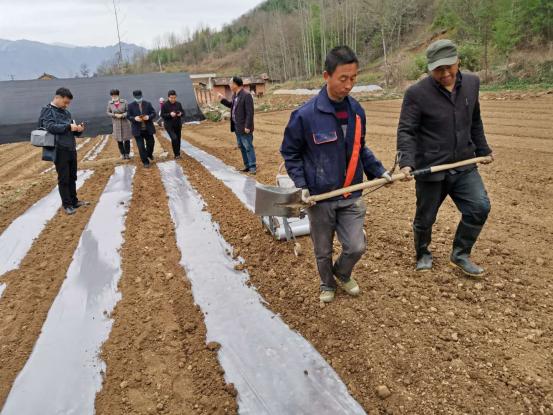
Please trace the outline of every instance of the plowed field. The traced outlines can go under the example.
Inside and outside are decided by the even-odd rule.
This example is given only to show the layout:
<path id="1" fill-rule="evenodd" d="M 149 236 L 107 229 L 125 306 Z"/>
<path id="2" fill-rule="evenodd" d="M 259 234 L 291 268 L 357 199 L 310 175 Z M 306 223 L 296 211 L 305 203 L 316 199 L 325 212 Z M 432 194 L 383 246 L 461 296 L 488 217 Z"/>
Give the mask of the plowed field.
<path id="1" fill-rule="evenodd" d="M 248 271 L 251 286 L 264 298 L 264 305 L 313 346 L 347 386 L 349 394 L 370 414 L 553 414 L 553 112 L 553 95 L 514 100 L 482 100 L 484 126 L 497 161 L 480 169 L 493 205 L 490 218 L 474 250 L 474 259 L 488 270 L 485 278 L 469 280 L 448 266 L 449 253 L 459 214 L 450 200 L 445 202 L 434 229 L 433 249 L 436 265 L 431 273 L 415 274 L 411 227 L 415 204 L 414 183 L 400 183 L 364 196 L 369 207 L 365 225 L 369 240 L 368 249 L 354 272 L 363 293 L 354 299 L 339 292 L 334 303 L 322 307 L 318 300 L 318 278 L 309 237 L 299 238 L 304 253 L 296 258 L 289 243 L 275 241 L 229 188 L 188 154 L 178 161 L 184 175 L 203 200 L 222 237 L 233 247 L 232 255 L 244 262 L 235 268 Z M 96 414 L 231 414 L 239 412 L 242 396 L 224 371 L 218 342 L 209 341 L 209 316 L 196 304 L 194 287 L 187 278 L 188 271 L 183 267 L 175 233 L 175 220 L 168 207 L 167 194 L 158 168 L 143 169 L 136 154 L 132 162 L 120 161 L 116 142 L 110 139 L 94 160 L 83 159 L 104 137 L 84 141 L 79 151 L 79 169 L 95 171 L 79 191 L 80 198 L 92 202 L 70 217 L 60 211 L 48 221 L 17 268 L 0 276 L 0 340 L 0 410 L 10 400 L 17 377 L 24 372 L 49 316 L 52 304 L 63 292 L 63 284 L 85 230 L 117 165 L 137 163 L 119 256 L 119 278 L 111 285 L 100 280 L 107 291 L 120 297 L 115 308 L 97 316 L 110 324 L 110 335 L 97 351 L 102 386 L 93 398 Z M 56 175 L 27 142 L 0 146 L 0 237 L 10 225 L 55 188 Z M 278 149 L 290 111 L 257 115 L 255 138 L 259 182 L 273 184 L 281 161 Z M 395 136 L 401 101 L 364 102 L 368 121 L 367 143 L 386 166 L 392 167 L 395 151 Z M 226 123 L 185 126 L 182 138 L 233 167 L 242 168 L 240 153 Z M 172 158 L 170 144 L 159 132 L 156 142 L 156 164 Z M 73 304 L 63 312 L 78 314 L 95 300 L 88 297 L 87 305 Z M 56 382 L 63 373 L 43 373 L 45 382 Z M 59 401 L 59 413 L 71 413 L 67 402 Z M 383 384 L 392 394 L 387 398 L 377 392 Z M 226 301 L 225 295 L 212 301 Z M 81 366 L 91 362 L 71 362 Z"/>

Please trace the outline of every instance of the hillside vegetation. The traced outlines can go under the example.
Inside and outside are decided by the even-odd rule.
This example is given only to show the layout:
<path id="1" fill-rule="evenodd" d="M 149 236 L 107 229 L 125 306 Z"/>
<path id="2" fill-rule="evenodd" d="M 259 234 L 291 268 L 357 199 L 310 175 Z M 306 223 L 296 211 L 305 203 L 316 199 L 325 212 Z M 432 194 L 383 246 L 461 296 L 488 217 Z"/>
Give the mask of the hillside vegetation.
<path id="1" fill-rule="evenodd" d="M 142 72 L 156 70 L 214 71 L 229 74 L 235 72 L 246 74 L 268 73 L 271 78 L 282 81 L 308 79 L 321 73 L 325 54 L 332 47 L 341 44 L 348 44 L 356 50 L 364 67 L 376 71 L 385 85 L 399 85 L 404 79 L 417 79 L 425 70 L 424 48 L 433 40 L 440 37 L 449 37 L 458 42 L 464 68 L 480 72 L 485 81 L 510 82 L 521 80 L 531 82 L 553 82 L 553 3 L 549 0 L 273 0 L 268 0 L 219 31 L 204 27 L 183 37 L 171 33 L 158 41 L 155 49 L 127 64 L 123 70 L 129 72 Z M 104 67 L 104 72 L 115 71 L 119 68 Z"/>

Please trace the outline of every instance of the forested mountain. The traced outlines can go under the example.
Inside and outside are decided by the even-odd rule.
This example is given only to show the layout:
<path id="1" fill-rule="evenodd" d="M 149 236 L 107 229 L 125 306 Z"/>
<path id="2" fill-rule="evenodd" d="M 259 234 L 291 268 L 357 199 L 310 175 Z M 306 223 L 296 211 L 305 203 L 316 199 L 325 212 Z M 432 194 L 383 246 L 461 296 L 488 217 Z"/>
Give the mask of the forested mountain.
<path id="1" fill-rule="evenodd" d="M 219 31 L 203 27 L 181 38 L 176 35 L 169 35 L 159 41 L 156 48 L 127 67 L 126 71 L 169 70 L 176 69 L 225 71 L 230 69 L 248 73 L 266 72 L 273 78 L 281 80 L 309 78 L 321 72 L 325 54 L 332 47 L 339 44 L 348 44 L 356 50 L 364 65 L 378 62 L 389 81 L 403 77 L 415 77 L 424 67 L 421 55 L 429 41 L 440 36 L 449 36 L 459 43 L 464 64 L 473 70 L 486 70 L 493 67 L 512 67 L 511 57 L 519 50 L 541 51 L 536 54 L 540 71 L 550 72 L 553 49 L 553 2 L 549 0 L 268 0 Z"/>

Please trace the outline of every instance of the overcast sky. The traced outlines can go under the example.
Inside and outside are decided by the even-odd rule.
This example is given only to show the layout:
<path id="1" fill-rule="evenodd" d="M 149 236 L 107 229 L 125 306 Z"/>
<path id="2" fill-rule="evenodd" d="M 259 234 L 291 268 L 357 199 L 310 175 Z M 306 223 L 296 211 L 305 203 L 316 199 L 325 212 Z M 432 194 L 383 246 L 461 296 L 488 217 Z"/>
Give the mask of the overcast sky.
<path id="1" fill-rule="evenodd" d="M 26 39 L 49 43 L 64 43 L 82 46 L 103 46 L 115 44 L 117 40 L 112 0 L 0 0 L 0 39 L 7 39 L 11 40 Z M 224 24 L 229 23 L 262 2 L 261 0 L 116 0 L 119 10 L 122 41 L 150 48 L 155 37 L 170 32 L 183 33 L 186 28 L 193 30 L 201 24 L 219 28 Z"/>

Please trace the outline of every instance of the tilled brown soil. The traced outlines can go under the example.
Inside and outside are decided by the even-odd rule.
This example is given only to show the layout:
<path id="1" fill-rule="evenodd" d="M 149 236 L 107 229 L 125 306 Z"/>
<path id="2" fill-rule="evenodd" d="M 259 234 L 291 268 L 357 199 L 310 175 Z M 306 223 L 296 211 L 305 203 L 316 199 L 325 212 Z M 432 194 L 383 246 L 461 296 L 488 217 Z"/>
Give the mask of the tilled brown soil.
<path id="1" fill-rule="evenodd" d="M 0 234 L 16 218 L 53 189 L 57 182 L 55 171 L 45 174 L 39 174 L 53 164 L 41 161 L 41 151 L 28 143 L 4 144 L 0 156 Z M 81 158 L 92 146 L 96 139 L 93 139 L 78 152 Z"/>
<path id="2" fill-rule="evenodd" d="M 33 244 L 29 252 L 22 262 L 20 268 L 4 275 L 1 281 L 8 284 L 0 301 L 0 406 L 1 408 L 15 378 L 26 362 L 40 333 L 50 307 L 62 284 L 81 235 L 110 176 L 115 168 L 112 163 L 96 166 L 94 174 L 83 186 L 78 193 L 80 199 L 90 201 L 91 205 L 80 209 L 74 216 L 68 216 L 60 211 L 47 225 Z M 34 189 L 25 193 L 23 201 L 30 206 L 52 189 L 50 188 L 42 194 Z M 56 173 L 40 175 L 39 180 L 48 183 L 46 178 Z M 103 149 L 107 157 L 113 157 L 112 148 Z M 49 164 L 39 161 L 41 168 L 47 168 Z"/>
<path id="3" fill-rule="evenodd" d="M 376 413 L 553 413 L 553 315 L 551 245 L 553 241 L 553 220 L 550 202 L 553 198 L 553 176 L 544 166 L 553 165 L 552 149 L 538 145 L 552 136 L 524 138 L 518 136 L 518 127 L 509 138 L 491 124 L 486 130 L 497 159 L 496 163 L 481 168 L 492 202 L 492 214 L 475 250 L 474 258 L 488 269 L 487 277 L 479 280 L 465 278 L 448 266 L 448 258 L 451 242 L 459 215 L 450 201 L 445 203 L 434 231 L 435 270 L 431 273 L 418 274 L 413 271 L 411 222 L 414 211 L 414 185 L 402 183 L 366 196 L 369 207 L 366 223 L 370 248 L 355 271 L 364 293 L 355 299 L 340 294 L 335 303 L 321 309 L 317 297 L 318 282 L 309 238 L 302 238 L 305 254 L 297 259 L 292 253 L 290 244 L 275 241 L 262 231 L 257 218 L 242 206 L 232 193 L 194 161 L 186 157 L 184 164 L 192 182 L 208 202 L 208 209 L 219 224 L 223 235 L 245 259 L 253 282 L 275 312 L 310 341 L 336 369 L 352 393 L 367 410 Z M 255 139 L 260 171 L 258 181 L 273 183 L 279 161 L 278 148 L 289 112 L 258 116 L 256 121 L 260 128 Z M 241 167 L 241 157 L 226 124 L 206 125 L 185 129 L 184 137 L 233 166 Z M 395 127 L 377 131 L 370 121 L 397 120 L 400 102 L 373 102 L 365 104 L 369 121 L 368 143 L 387 166 L 391 166 L 395 147 Z M 513 102 L 483 102 L 484 124 L 499 111 L 521 127 L 532 127 L 532 120 L 526 120 L 527 105 L 533 108 L 531 113 L 542 122 L 553 119 L 553 97 L 548 96 Z M 393 395 L 383 401 L 376 394 L 377 385 L 387 385 Z"/>
<path id="4" fill-rule="evenodd" d="M 25 364 L 40 333 L 50 307 L 64 280 L 82 232 L 92 213 L 95 203 L 101 194 L 114 167 L 106 167 L 96 170 L 92 178 L 85 183 L 79 192 L 79 198 L 93 202 L 91 206 L 82 208 L 73 216 L 68 216 L 60 211 L 49 223 L 34 243 L 30 251 L 23 261 L 19 269 L 8 273 L 1 279 L 8 284 L 0 302 L 0 407 L 2 406 L 16 376 Z"/>
<path id="5" fill-rule="evenodd" d="M 126 223 L 125 242 L 121 253 L 123 274 L 119 284 L 122 297 L 113 314 L 115 322 L 109 338 L 103 348 L 102 357 L 108 365 L 103 387 L 96 400 L 96 414 L 144 414 L 153 413 L 176 414 L 236 414 L 236 405 L 232 387 L 226 385 L 223 377 L 224 373 L 217 360 L 216 351 L 209 351 L 205 344 L 206 331 L 201 312 L 194 303 L 189 283 L 179 262 L 180 254 L 177 248 L 172 224 L 158 169 L 154 167 L 148 170 L 140 167 L 135 175 L 132 201 Z"/>
<path id="6" fill-rule="evenodd" d="M 339 374 L 351 392 L 370 414 L 553 413 L 553 289 L 552 274 L 553 214 L 553 175 L 547 168 L 552 165 L 553 95 L 511 100 L 489 100 L 482 103 L 485 126 L 497 159 L 494 164 L 480 168 L 492 200 L 492 213 L 473 256 L 489 270 L 481 280 L 466 279 L 448 266 L 448 254 L 459 215 L 450 201 L 445 203 L 435 228 L 433 246 L 436 262 L 434 272 L 419 275 L 413 271 L 411 223 L 414 210 L 414 184 L 401 183 L 365 196 L 369 208 L 366 223 L 370 247 L 354 272 L 364 292 L 356 299 L 339 292 L 334 304 L 323 307 L 318 303 L 318 279 L 309 238 L 300 238 L 304 253 L 296 258 L 289 243 L 277 242 L 261 228 L 260 222 L 226 187 L 188 156 L 180 162 L 195 188 L 202 194 L 225 239 L 235 247 L 235 254 L 243 257 L 253 285 L 261 292 L 269 307 L 315 346 Z M 137 171 L 122 252 L 121 300 L 113 313 L 114 326 L 101 354 L 107 364 L 104 385 L 95 402 L 98 414 L 196 413 L 207 414 L 236 413 L 235 389 L 226 384 L 215 352 L 206 349 L 203 316 L 193 301 L 189 284 L 181 267 L 163 186 L 157 168 L 142 170 L 135 145 Z M 31 351 L 51 305 L 58 292 L 82 231 L 94 208 L 94 204 L 70 218 L 59 213 L 40 235 L 19 269 L 5 275 L 7 287 L 0 302 L 0 407 Z M 0 155 L 0 231 L 55 186 L 55 173 L 37 176 L 47 165 L 40 161 L 39 153 L 20 144 L 3 146 Z M 257 115 L 255 141 L 259 164 L 258 181 L 272 184 L 281 160 L 278 150 L 290 111 Z M 395 130 L 401 102 L 397 101 L 365 102 L 369 123 L 368 144 L 388 167 L 392 165 L 395 148 Z M 233 166 L 241 167 L 241 157 L 227 124 L 205 124 L 185 128 L 183 137 Z M 121 163 L 116 142 L 112 139 L 95 161 L 80 163 L 80 167 L 96 170 L 79 193 L 82 198 L 96 203 L 115 165 Z M 156 158 L 160 160 L 162 147 L 171 154 L 168 140 L 158 137 Z M 386 385 L 393 394 L 381 400 L 376 387 Z M 96 141 L 81 149 L 80 160 Z"/>

